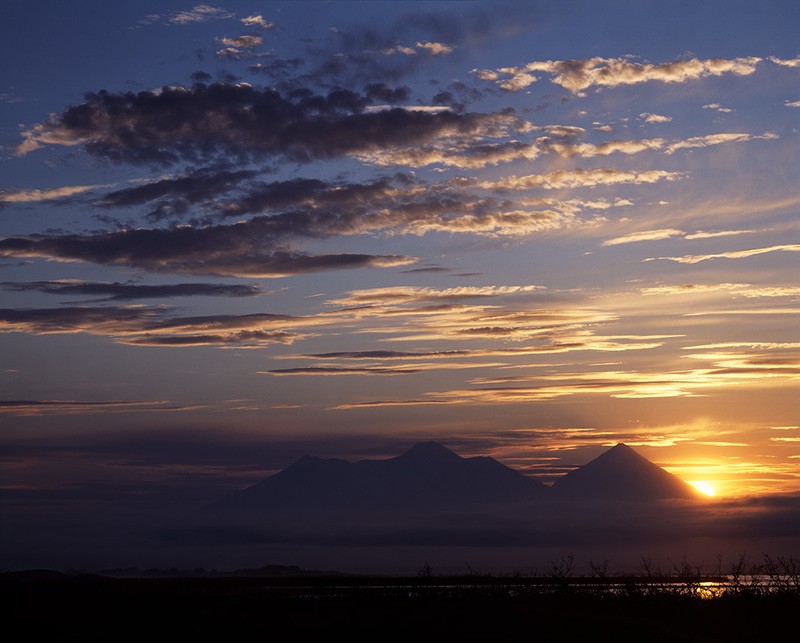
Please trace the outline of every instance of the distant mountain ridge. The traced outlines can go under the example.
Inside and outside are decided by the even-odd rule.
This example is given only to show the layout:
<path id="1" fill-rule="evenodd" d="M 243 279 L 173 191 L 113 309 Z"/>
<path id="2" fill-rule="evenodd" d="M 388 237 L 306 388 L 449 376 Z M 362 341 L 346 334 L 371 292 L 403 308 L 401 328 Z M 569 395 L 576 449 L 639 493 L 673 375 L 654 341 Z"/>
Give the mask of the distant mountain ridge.
<path id="1" fill-rule="evenodd" d="M 435 511 L 469 512 L 481 507 L 496 507 L 522 502 L 549 500 L 655 501 L 668 498 L 697 499 L 700 495 L 693 487 L 649 461 L 625 444 L 619 444 L 592 461 L 567 474 L 550 488 L 489 457 L 463 458 L 436 441 L 417 443 L 400 456 L 382 460 L 364 460 L 353 463 L 340 459 L 327 459 L 306 455 L 282 471 L 252 486 L 221 499 L 208 508 L 212 513 L 309 520 L 313 517 L 344 519 L 350 516 L 373 516 L 379 514 L 403 514 Z"/>
<path id="2" fill-rule="evenodd" d="M 397 511 L 443 509 L 541 499 L 548 493 L 548 487 L 489 457 L 463 458 L 439 443 L 431 441 L 417 444 L 401 455 L 383 460 L 364 460 L 352 463 L 339 459 L 324 459 L 307 455 L 280 472 L 250 487 L 226 497 L 214 504 L 211 510 L 224 512 L 271 511 L 283 513 L 334 513 L 360 511 Z"/>

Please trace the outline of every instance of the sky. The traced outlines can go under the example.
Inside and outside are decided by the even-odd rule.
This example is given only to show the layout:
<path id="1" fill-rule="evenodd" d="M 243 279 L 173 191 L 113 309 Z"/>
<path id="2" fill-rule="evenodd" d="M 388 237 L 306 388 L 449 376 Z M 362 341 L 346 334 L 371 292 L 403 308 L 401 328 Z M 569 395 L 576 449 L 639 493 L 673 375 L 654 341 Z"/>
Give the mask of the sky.
<path id="1" fill-rule="evenodd" d="M 0 9 L 0 336 L 0 437 L 4 512 L 45 527 L 62 514 L 94 516 L 120 506 L 195 506 L 265 478 L 307 453 L 350 460 L 391 457 L 419 440 L 438 440 L 464 455 L 489 455 L 547 484 L 621 441 L 687 481 L 706 484 L 721 499 L 784 497 L 800 494 L 800 335 L 799 5 L 788 1 L 678 2 L 224 2 L 55 3 L 8 1 Z"/>

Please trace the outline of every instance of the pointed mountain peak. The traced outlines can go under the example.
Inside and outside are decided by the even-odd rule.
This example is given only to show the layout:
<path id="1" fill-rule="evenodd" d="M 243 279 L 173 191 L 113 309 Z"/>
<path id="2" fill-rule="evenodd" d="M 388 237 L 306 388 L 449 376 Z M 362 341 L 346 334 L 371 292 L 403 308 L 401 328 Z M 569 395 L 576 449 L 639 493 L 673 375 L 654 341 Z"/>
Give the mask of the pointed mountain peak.
<path id="1" fill-rule="evenodd" d="M 693 487 L 684 481 L 655 464 L 624 443 L 619 443 L 579 468 L 572 471 L 554 484 L 554 488 L 573 497 L 600 498 L 623 500 L 652 500 L 667 498 L 697 499 L 699 495 Z"/>
<path id="2" fill-rule="evenodd" d="M 620 442 L 600 455 L 597 459 L 603 458 L 609 460 L 625 460 L 636 461 L 643 460 L 649 462 L 646 458 L 637 452 L 636 450 L 624 443 Z"/>
<path id="3" fill-rule="evenodd" d="M 459 455 L 444 446 L 440 443 L 435 441 L 419 442 L 413 446 L 400 456 L 397 457 L 417 461 L 428 461 L 446 460 L 450 461 L 463 459 Z"/>

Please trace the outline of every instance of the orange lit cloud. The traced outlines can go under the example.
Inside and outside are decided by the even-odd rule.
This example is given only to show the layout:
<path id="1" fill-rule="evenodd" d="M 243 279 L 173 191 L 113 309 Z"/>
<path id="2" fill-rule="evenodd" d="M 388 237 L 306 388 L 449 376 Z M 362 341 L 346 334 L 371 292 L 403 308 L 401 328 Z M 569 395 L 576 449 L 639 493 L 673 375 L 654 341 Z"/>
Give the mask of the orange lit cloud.
<path id="1" fill-rule="evenodd" d="M 15 190 L 0 190 L 0 204 L 5 203 L 27 203 L 51 200 L 67 197 L 108 186 L 102 185 L 78 185 L 76 186 L 66 186 L 57 188 L 45 189 Z"/>
<path id="2" fill-rule="evenodd" d="M 632 62 L 624 58 L 608 58 L 596 57 L 583 60 L 551 61 L 532 62 L 520 67 L 506 67 L 495 70 L 472 70 L 480 80 L 493 81 L 508 91 L 518 91 L 527 87 L 538 79 L 532 73 L 541 72 L 550 74 L 552 82 L 579 95 L 589 88 L 614 87 L 654 81 L 666 83 L 683 83 L 694 79 L 732 74 L 741 76 L 753 74 L 762 58 L 752 57 L 741 57 L 729 60 L 720 58 L 681 60 L 658 64 Z"/>
<path id="3" fill-rule="evenodd" d="M 723 294 L 727 293 L 748 298 L 777 297 L 795 297 L 800 296 L 800 287 L 790 286 L 759 286 L 750 284 L 732 283 L 712 283 L 710 284 L 686 284 L 667 286 L 657 286 L 642 288 L 641 292 L 645 295 L 662 295 Z"/>
<path id="4" fill-rule="evenodd" d="M 536 285 L 512 286 L 493 286 L 461 286 L 443 289 L 424 287 L 401 286 L 351 291 L 346 297 L 329 300 L 327 303 L 332 305 L 347 306 L 370 304 L 397 304 L 438 301 L 442 300 L 457 301 L 467 299 L 480 298 L 530 293 L 544 288 Z"/>
<path id="5" fill-rule="evenodd" d="M 289 344 L 304 336 L 287 330 L 308 324 L 308 319 L 271 314 L 198 316 L 194 317 L 170 317 L 164 307 L 102 307 L 74 306 L 70 307 L 31 310 L 19 309 L 0 309 L 0 333 L 21 332 L 40 335 L 83 333 L 108 337 L 121 344 L 156 346 L 198 346 L 205 345 L 249 347 L 264 346 L 271 344 Z M 324 324 L 326 320 L 320 320 L 317 324 Z"/>
<path id="6" fill-rule="evenodd" d="M 738 142 L 742 142 L 761 139 L 764 140 L 773 140 L 778 138 L 778 135 L 772 132 L 766 132 L 760 135 L 756 135 L 744 133 L 725 133 L 694 137 L 673 143 L 666 147 L 665 153 L 669 155 L 680 149 L 699 148 L 727 143 Z"/>
<path id="7" fill-rule="evenodd" d="M 674 257 L 669 257 L 647 258 L 642 261 L 650 261 L 663 260 L 672 261 L 680 263 L 693 264 L 714 259 L 722 258 L 731 259 L 740 259 L 772 252 L 796 252 L 800 251 L 800 244 L 787 244 L 742 250 L 738 251 L 731 251 L 712 254 L 698 255 L 689 255 Z"/>
<path id="8" fill-rule="evenodd" d="M 600 185 L 633 184 L 654 183 L 664 180 L 674 181 L 684 177 L 684 173 L 659 170 L 626 171 L 609 168 L 596 168 L 594 169 L 579 169 L 554 171 L 543 175 L 509 176 L 499 180 L 489 181 L 484 181 L 478 184 L 482 189 L 494 189 L 525 190 L 539 188 L 548 190 L 555 189 L 586 187 L 594 187 Z"/>
<path id="9" fill-rule="evenodd" d="M 603 241 L 602 246 L 608 246 L 655 240 L 661 240 L 685 234 L 680 230 L 674 229 L 662 229 L 660 230 L 652 230 L 633 233 Z"/>
<path id="10" fill-rule="evenodd" d="M 27 417 L 53 415 L 82 415 L 98 413 L 127 412 L 169 412 L 195 410 L 201 407 L 185 407 L 174 405 L 164 401 L 126 401 L 122 400 L 100 401 L 56 400 L 11 400 L 9 401 L 0 401 L 0 415 L 7 415 Z"/>

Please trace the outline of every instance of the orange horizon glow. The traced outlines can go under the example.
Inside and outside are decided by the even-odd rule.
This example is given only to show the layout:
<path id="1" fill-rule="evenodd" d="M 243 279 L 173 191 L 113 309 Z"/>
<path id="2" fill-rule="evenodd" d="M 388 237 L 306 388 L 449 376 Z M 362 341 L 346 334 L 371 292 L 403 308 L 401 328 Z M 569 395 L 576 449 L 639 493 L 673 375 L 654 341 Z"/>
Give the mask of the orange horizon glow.
<path id="1" fill-rule="evenodd" d="M 691 485 L 699 491 L 705 495 L 709 497 L 713 497 L 717 495 L 716 487 L 709 482 L 705 481 L 686 481 Z"/>

